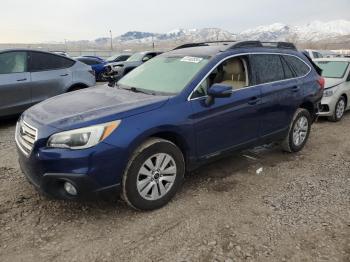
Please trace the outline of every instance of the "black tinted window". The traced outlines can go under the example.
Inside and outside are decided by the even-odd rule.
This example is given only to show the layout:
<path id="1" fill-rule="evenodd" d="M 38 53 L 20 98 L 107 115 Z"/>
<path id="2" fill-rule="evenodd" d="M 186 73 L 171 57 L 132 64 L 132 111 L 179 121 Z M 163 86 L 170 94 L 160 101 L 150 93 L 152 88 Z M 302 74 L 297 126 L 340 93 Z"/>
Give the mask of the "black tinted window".
<path id="1" fill-rule="evenodd" d="M 281 60 L 279 56 L 275 55 L 260 54 L 258 55 L 252 55 L 251 58 L 251 62 L 253 66 L 253 69 L 255 73 L 257 84 L 259 84 L 277 81 L 285 79 L 284 78 L 284 73 Z"/>
<path id="2" fill-rule="evenodd" d="M 305 76 L 310 70 L 310 68 L 300 59 L 296 57 L 292 56 L 284 55 L 286 56 L 283 56 L 286 62 L 287 62 L 298 77 Z"/>
<path id="3" fill-rule="evenodd" d="M 121 56 L 115 61 L 125 61 L 131 56 Z"/>
<path id="4" fill-rule="evenodd" d="M 4 74 L 17 73 L 26 72 L 27 70 L 27 53 L 25 52 L 8 52 L 0 54 L 0 74 Z"/>
<path id="5" fill-rule="evenodd" d="M 290 66 L 286 61 L 284 58 L 284 56 L 281 56 L 281 59 L 282 63 L 285 76 L 285 80 L 286 79 L 294 78 L 295 76 L 293 72 L 293 71 Z"/>
<path id="6" fill-rule="evenodd" d="M 30 55 L 30 70 L 33 71 L 42 71 L 59 69 L 71 67 L 74 63 L 74 61 L 63 57 L 61 56 L 50 54 L 38 52 L 31 52 Z"/>

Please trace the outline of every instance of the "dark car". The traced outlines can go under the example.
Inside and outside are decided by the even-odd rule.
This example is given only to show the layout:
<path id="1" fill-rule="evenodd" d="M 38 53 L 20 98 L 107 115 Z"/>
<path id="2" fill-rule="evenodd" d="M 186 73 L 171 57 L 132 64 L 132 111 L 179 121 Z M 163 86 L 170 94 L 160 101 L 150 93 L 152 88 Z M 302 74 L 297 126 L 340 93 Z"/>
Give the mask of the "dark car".
<path id="1" fill-rule="evenodd" d="M 33 185 L 41 191 L 57 198 L 72 199 L 91 197 L 108 192 L 120 192 L 127 203 L 136 209 L 149 210 L 161 207 L 170 201 L 182 184 L 186 170 L 190 171 L 211 160 L 233 151 L 277 141 L 281 143 L 283 149 L 288 152 L 299 152 L 306 143 L 323 94 L 324 80 L 316 71 L 311 62 L 290 43 L 262 43 L 257 40 L 222 44 L 205 43 L 186 45 L 165 53 L 140 66 L 121 79 L 115 87 L 100 87 L 61 96 L 39 104 L 26 111 L 18 121 L 16 136 L 20 166 Z"/>
<path id="2" fill-rule="evenodd" d="M 104 60 L 100 58 L 91 56 L 83 56 L 81 57 L 76 57 L 75 59 L 81 62 L 91 66 L 92 70 L 94 70 L 96 79 L 96 81 L 103 81 L 104 79 L 104 74 L 106 71 L 105 65 L 108 63 Z"/>
<path id="3" fill-rule="evenodd" d="M 106 59 L 107 63 L 113 63 L 126 61 L 132 54 L 126 53 L 122 53 L 118 54 L 115 54 Z"/>
<path id="4" fill-rule="evenodd" d="M 105 67 L 108 74 L 113 76 L 118 79 L 122 78 L 124 76 L 137 67 L 153 58 L 162 53 L 163 52 L 145 51 L 147 52 L 142 52 L 136 53 L 131 56 L 125 61 L 124 62 L 108 63 Z"/>

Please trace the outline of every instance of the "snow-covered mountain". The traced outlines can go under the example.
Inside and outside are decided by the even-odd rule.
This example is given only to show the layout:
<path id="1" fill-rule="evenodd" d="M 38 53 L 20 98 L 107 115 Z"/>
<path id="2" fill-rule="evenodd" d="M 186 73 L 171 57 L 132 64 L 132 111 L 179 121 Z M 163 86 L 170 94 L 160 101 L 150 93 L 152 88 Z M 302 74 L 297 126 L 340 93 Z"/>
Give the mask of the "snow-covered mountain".
<path id="1" fill-rule="evenodd" d="M 350 21 L 342 20 L 336 20 L 334 21 L 326 22 L 316 21 L 309 23 L 305 25 L 293 26 L 277 23 L 270 25 L 265 26 L 261 26 L 241 32 L 238 36 L 238 39 L 263 40 L 264 41 L 280 41 L 291 40 L 304 42 L 309 41 L 318 41 L 330 38 L 348 35 L 350 35 Z"/>
<path id="2" fill-rule="evenodd" d="M 195 42 L 219 40 L 251 40 L 274 41 L 312 42 L 323 41 L 331 38 L 333 39 L 345 36 L 350 35 L 350 21 L 344 20 L 336 20 L 334 21 L 326 22 L 316 21 L 303 25 L 289 25 L 280 23 L 276 23 L 269 25 L 264 25 L 254 28 L 246 30 L 240 33 L 236 34 L 217 28 L 189 29 L 175 29 L 166 33 L 157 33 L 134 31 L 130 31 L 113 39 L 115 42 L 135 44 L 158 42 L 172 42 L 176 41 L 181 42 Z M 110 43 L 108 38 L 100 38 L 93 41 L 97 45 L 108 44 Z"/>
<path id="3" fill-rule="evenodd" d="M 171 41 L 175 40 L 193 42 L 203 41 L 218 40 L 231 40 L 235 39 L 235 35 L 227 31 L 217 28 L 206 28 L 202 29 L 175 29 L 169 32 L 161 34 L 157 33 L 143 32 L 135 31 L 131 31 L 124 34 L 113 39 L 118 42 L 143 43 L 148 43 L 154 41 Z"/>

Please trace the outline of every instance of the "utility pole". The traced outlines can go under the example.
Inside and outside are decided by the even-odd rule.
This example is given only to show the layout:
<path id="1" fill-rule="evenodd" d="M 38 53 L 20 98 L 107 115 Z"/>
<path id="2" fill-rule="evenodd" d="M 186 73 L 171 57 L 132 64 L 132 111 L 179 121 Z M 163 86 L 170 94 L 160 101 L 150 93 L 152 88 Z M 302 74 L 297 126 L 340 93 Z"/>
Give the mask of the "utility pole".
<path id="1" fill-rule="evenodd" d="M 113 43 L 112 30 L 108 31 L 110 32 L 110 39 L 111 51 L 113 51 Z"/>

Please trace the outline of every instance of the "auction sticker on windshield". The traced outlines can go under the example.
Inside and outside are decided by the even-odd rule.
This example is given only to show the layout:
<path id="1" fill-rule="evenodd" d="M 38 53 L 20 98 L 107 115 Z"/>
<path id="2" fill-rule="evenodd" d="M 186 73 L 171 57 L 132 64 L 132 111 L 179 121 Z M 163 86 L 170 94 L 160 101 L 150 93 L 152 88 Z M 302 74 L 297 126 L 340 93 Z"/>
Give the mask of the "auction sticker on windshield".
<path id="1" fill-rule="evenodd" d="M 200 63 L 203 59 L 204 58 L 196 57 L 187 56 L 183 58 L 180 60 L 183 62 L 197 63 Z"/>

